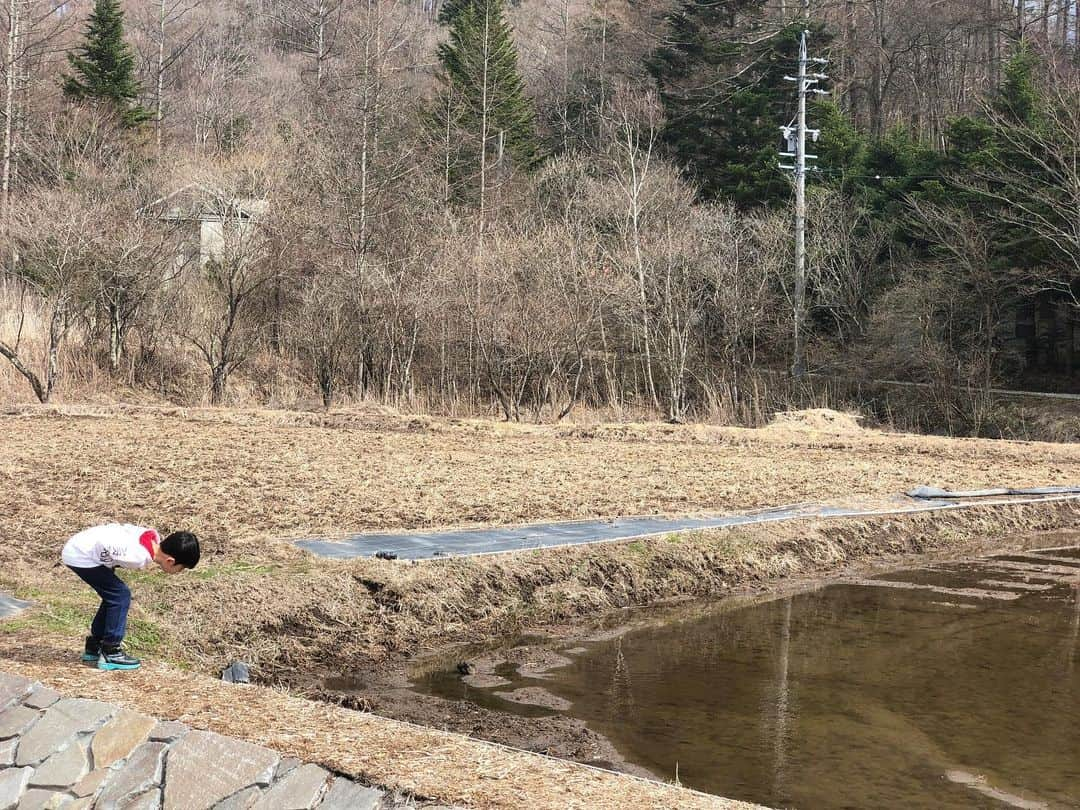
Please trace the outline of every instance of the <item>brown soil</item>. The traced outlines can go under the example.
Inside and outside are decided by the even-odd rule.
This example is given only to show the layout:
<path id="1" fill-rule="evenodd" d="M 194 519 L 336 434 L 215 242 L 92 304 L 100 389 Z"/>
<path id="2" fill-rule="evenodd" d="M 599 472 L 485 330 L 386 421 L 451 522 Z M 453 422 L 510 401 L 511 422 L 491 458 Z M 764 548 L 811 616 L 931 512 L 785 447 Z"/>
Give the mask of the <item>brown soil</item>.
<path id="1" fill-rule="evenodd" d="M 816 417 L 759 430 L 667 425 L 521 426 L 490 422 L 393 417 L 380 413 L 313 414 L 268 412 L 165 411 L 129 408 L 110 415 L 71 417 L 44 411 L 0 418 L 0 529 L 20 548 L 50 559 L 66 534 L 95 521 L 123 518 L 169 527 L 187 525 L 201 532 L 213 560 L 270 554 L 265 539 L 340 534 L 358 530 L 521 522 L 529 520 L 716 510 L 742 510 L 782 503 L 827 500 L 856 493 L 866 497 L 890 496 L 918 484 L 972 488 L 992 485 L 1075 484 L 1080 478 L 1080 446 L 914 436 L 830 427 Z"/>
<path id="2" fill-rule="evenodd" d="M 34 600 L 38 606 L 5 627 L 0 654 L 79 640 L 96 600 L 70 573 L 55 564 L 64 537 L 93 522 L 123 520 L 198 531 L 206 546 L 205 562 L 194 572 L 173 578 L 150 574 L 129 575 L 135 596 L 132 640 L 137 650 L 211 674 L 234 658 L 251 662 L 258 678 L 390 714 L 588 761 L 613 761 L 614 753 L 584 728 L 531 722 L 507 729 L 507 720 L 471 707 L 424 703 L 406 691 L 400 677 L 417 656 L 461 644 L 517 638 L 526 629 L 565 626 L 625 608 L 771 588 L 789 577 L 828 576 L 858 565 L 886 564 L 924 553 L 964 554 L 1008 545 L 1013 534 L 1080 526 L 1080 503 L 1003 506 L 858 520 L 808 521 L 673 535 L 628 542 L 413 564 L 377 560 L 327 561 L 302 554 L 285 538 L 385 529 L 632 514 L 738 510 L 795 502 L 886 498 L 920 483 L 960 488 L 1080 483 L 1080 446 L 895 435 L 855 429 L 845 420 L 811 418 L 796 426 L 751 430 L 668 425 L 512 426 L 486 422 L 414 419 L 379 413 L 314 414 L 126 409 L 77 417 L 47 410 L 0 417 L 0 588 Z M 361 690 L 316 690 L 323 677 L 345 674 L 371 678 Z M 336 756 L 328 737 L 322 758 Z"/>

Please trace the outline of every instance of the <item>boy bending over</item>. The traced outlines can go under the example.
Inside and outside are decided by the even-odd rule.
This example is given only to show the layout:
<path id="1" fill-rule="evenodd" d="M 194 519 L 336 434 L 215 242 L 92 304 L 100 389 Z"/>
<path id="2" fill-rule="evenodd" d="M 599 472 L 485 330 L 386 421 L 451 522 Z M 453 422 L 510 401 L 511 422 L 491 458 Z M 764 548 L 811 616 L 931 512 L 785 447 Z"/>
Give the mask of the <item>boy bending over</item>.
<path id="1" fill-rule="evenodd" d="M 120 646 L 126 631 L 127 615 L 131 600 L 130 588 L 115 574 L 115 568 L 145 569 L 156 563 L 165 573 L 171 574 L 196 567 L 200 557 L 199 543 L 195 535 L 185 531 L 175 532 L 162 539 L 156 530 L 127 524 L 114 523 L 86 529 L 72 536 L 63 547 L 62 561 L 96 592 L 102 601 L 91 625 L 82 660 L 103 670 L 131 670 L 140 667 L 140 660 L 127 654 Z"/>

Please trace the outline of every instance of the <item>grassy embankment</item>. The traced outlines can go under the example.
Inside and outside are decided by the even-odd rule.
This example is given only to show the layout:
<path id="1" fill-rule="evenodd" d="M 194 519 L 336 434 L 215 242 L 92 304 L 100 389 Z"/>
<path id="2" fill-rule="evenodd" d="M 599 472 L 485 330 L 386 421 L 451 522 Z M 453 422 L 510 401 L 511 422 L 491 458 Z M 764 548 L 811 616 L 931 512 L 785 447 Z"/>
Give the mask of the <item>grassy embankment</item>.
<path id="1" fill-rule="evenodd" d="M 174 411 L 147 409 L 77 417 L 46 412 L 0 418 L 0 586 L 38 604 L 6 628 L 5 644 L 78 645 L 95 600 L 56 560 L 63 538 L 86 525 L 115 519 L 196 531 L 207 549 L 201 568 L 178 578 L 134 573 L 133 647 L 157 658 L 208 672 L 235 657 L 254 662 L 265 678 L 324 659 L 330 664 L 505 636 L 522 629 L 680 597 L 714 596 L 746 583 L 833 571 L 853 563 L 924 551 L 960 552 L 996 543 L 1004 535 L 1080 524 L 1077 506 L 986 507 L 959 513 L 825 522 L 813 521 L 675 535 L 632 542 L 411 565 L 377 560 L 330 562 L 302 554 L 286 539 L 362 530 L 493 523 L 609 515 L 751 509 L 783 503 L 847 500 L 875 503 L 920 482 L 952 487 L 1077 483 L 1080 479 L 1080 446 L 962 440 L 863 431 L 845 420 L 807 419 L 759 430 L 647 425 L 535 427 L 351 413 L 329 415 L 264 412 Z"/>

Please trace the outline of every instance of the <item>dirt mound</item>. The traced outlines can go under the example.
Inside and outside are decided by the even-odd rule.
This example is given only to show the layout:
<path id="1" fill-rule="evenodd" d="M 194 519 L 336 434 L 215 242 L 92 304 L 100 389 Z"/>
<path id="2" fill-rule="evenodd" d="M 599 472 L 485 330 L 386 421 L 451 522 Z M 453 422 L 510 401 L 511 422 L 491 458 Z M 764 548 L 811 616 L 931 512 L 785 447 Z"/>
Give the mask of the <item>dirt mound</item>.
<path id="1" fill-rule="evenodd" d="M 864 430 L 858 422 L 863 418 L 860 414 L 836 411 L 828 408 L 816 408 L 803 410 L 779 412 L 775 413 L 773 420 L 765 429 L 815 431 L 842 434 L 858 433 Z"/>

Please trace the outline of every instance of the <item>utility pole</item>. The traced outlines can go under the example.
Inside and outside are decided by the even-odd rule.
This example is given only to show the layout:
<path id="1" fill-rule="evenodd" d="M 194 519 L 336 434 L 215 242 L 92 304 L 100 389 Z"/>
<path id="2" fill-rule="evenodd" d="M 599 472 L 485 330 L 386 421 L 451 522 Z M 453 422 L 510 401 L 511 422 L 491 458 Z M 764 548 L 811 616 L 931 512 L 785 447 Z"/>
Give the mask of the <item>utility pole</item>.
<path id="1" fill-rule="evenodd" d="M 780 164 L 779 168 L 793 172 L 795 185 L 795 258 L 794 323 L 794 354 L 792 366 L 792 376 L 798 381 L 806 376 L 805 339 L 806 260 L 805 253 L 806 202 L 805 197 L 805 183 L 808 160 L 816 160 L 818 155 L 806 154 L 806 140 L 808 134 L 816 143 L 820 130 L 806 128 L 806 103 L 808 95 L 828 95 L 827 91 L 812 86 L 829 77 L 821 73 L 807 71 L 808 65 L 824 65 L 829 60 L 808 57 L 807 42 L 808 30 L 801 31 L 797 76 L 784 76 L 785 80 L 795 82 L 797 86 L 798 110 L 795 123 L 780 127 L 786 143 L 786 150 L 780 152 L 781 157 L 794 159 L 794 164 Z"/>

